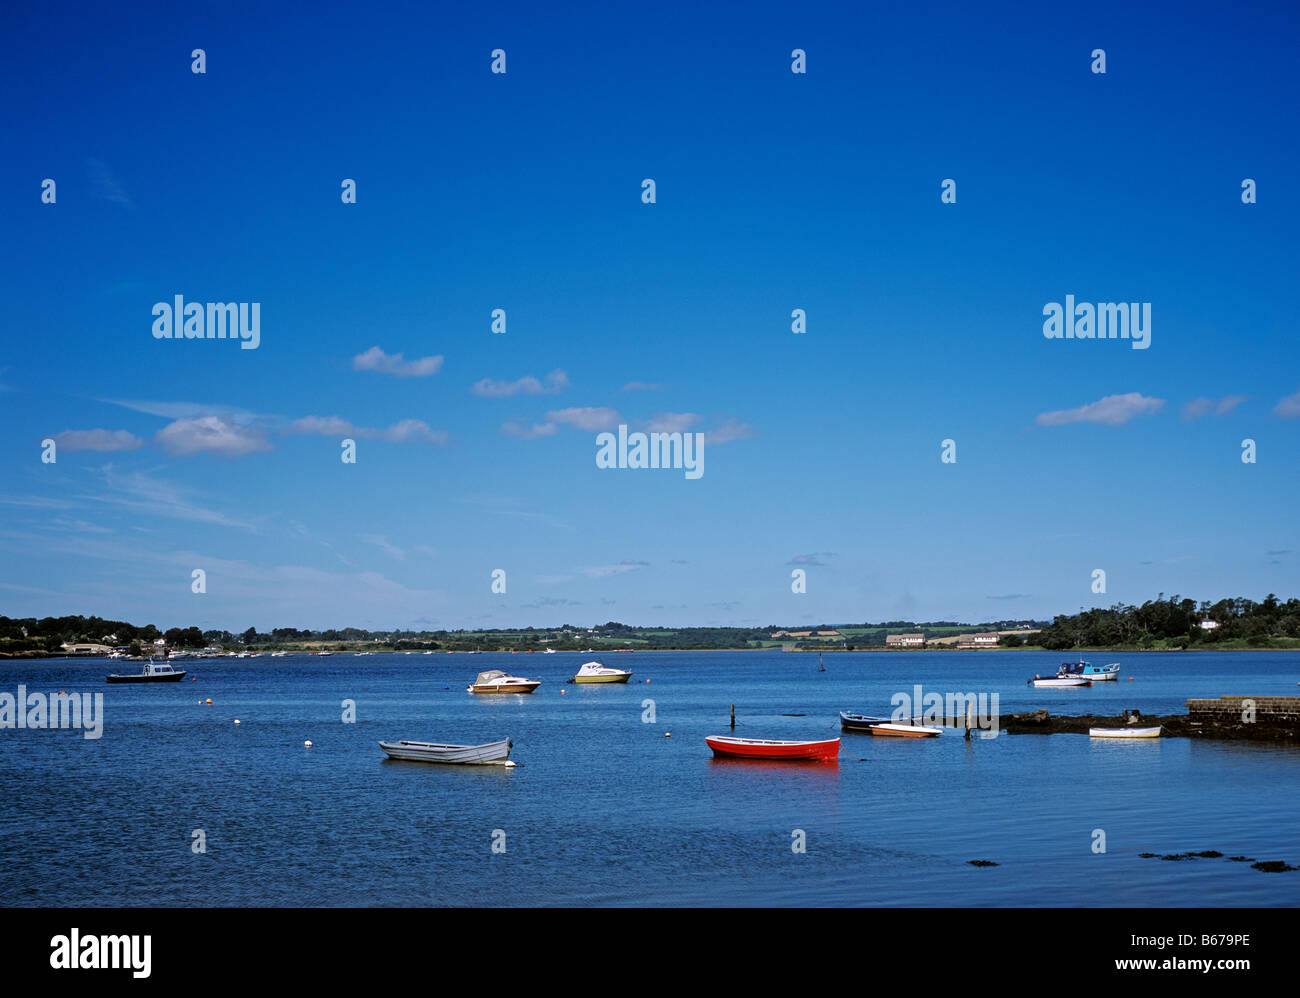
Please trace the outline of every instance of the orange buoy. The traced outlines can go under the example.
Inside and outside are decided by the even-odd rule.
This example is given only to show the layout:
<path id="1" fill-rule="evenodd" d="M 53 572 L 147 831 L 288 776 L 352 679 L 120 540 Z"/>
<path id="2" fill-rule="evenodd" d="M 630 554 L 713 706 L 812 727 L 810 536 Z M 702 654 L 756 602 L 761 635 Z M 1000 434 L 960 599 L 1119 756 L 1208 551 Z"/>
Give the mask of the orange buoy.
<path id="1" fill-rule="evenodd" d="M 211 705 L 213 701 L 209 698 L 204 701 L 207 705 Z"/>

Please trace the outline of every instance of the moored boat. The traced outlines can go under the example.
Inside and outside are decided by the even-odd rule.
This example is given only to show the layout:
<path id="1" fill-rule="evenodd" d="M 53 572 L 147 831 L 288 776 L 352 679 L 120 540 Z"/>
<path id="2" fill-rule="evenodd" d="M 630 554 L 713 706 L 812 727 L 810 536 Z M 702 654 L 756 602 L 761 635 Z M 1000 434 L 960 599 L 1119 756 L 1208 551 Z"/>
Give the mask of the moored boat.
<path id="1" fill-rule="evenodd" d="M 1088 662 L 1081 660 L 1076 662 L 1062 663 L 1057 672 L 1057 678 L 1083 678 L 1095 681 L 1116 681 L 1120 669 L 1119 663 L 1112 663 L 1105 665 L 1094 665 Z"/>
<path id="2" fill-rule="evenodd" d="M 942 734 L 942 729 L 928 726 L 891 723 L 879 723 L 871 726 L 870 731 L 873 736 L 911 738 L 936 737 Z"/>
<path id="3" fill-rule="evenodd" d="M 602 662 L 591 661 L 584 664 L 572 678 L 572 682 L 580 684 L 615 683 L 626 683 L 632 675 L 631 671 L 623 670 L 605 666 Z"/>
<path id="4" fill-rule="evenodd" d="M 1080 677 L 1036 677 L 1027 681 L 1036 687 L 1089 687 L 1093 684 L 1091 680 Z"/>
<path id="5" fill-rule="evenodd" d="M 503 765 L 512 767 L 516 764 L 507 760 L 513 745 L 509 738 L 480 745 L 461 745 L 421 742 L 417 741 L 379 742 L 380 747 L 390 759 L 445 764 Z"/>
<path id="6" fill-rule="evenodd" d="M 500 670 L 489 670 L 479 673 L 474 682 L 467 688 L 468 692 L 475 694 L 530 694 L 541 685 L 541 681 L 535 681 L 520 677 L 511 676 Z"/>
<path id="7" fill-rule="evenodd" d="M 837 763 L 840 743 L 839 738 L 828 740 L 765 740 L 713 735 L 705 737 L 706 742 L 716 757 L 740 758 L 762 760 L 810 761 Z"/>
<path id="8" fill-rule="evenodd" d="M 163 662 L 157 662 L 150 660 L 144 664 L 142 672 L 136 675 L 125 675 L 111 674 L 106 677 L 106 682 L 113 683 L 175 682 L 185 678 L 186 670 L 175 670 L 170 664 Z"/>
<path id="9" fill-rule="evenodd" d="M 1089 728 L 1089 737 L 1104 738 L 1150 739 L 1161 737 L 1162 726 L 1139 728 L 1135 727 L 1125 728 Z"/>
<path id="10" fill-rule="evenodd" d="M 869 733 L 874 724 L 890 723 L 891 718 L 866 715 L 851 712 L 841 711 L 839 714 L 842 731 L 851 732 Z"/>

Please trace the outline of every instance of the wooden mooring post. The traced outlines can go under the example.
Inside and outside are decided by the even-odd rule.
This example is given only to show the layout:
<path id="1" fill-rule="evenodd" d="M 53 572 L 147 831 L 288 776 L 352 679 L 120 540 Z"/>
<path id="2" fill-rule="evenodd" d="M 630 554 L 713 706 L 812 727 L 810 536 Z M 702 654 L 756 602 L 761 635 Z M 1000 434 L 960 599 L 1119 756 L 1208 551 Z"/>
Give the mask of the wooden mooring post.
<path id="1" fill-rule="evenodd" d="M 966 741 L 971 741 L 972 716 L 972 707 L 968 700 L 965 721 L 965 728 L 964 737 Z"/>
<path id="2" fill-rule="evenodd" d="M 735 708 L 733 703 L 730 707 L 730 726 L 733 731 L 735 727 Z"/>

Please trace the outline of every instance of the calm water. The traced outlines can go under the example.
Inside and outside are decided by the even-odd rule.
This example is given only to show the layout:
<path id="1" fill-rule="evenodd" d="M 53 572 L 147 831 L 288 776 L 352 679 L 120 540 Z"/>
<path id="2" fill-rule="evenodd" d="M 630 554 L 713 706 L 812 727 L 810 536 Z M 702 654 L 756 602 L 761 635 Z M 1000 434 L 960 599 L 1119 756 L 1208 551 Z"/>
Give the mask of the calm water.
<path id="1" fill-rule="evenodd" d="M 0 662 L 0 691 L 103 691 L 107 721 L 98 742 L 67 731 L 0 730 L 0 895 L 9 905 L 1214 905 L 1295 905 L 1300 897 L 1300 873 L 1267 874 L 1221 858 L 1169 863 L 1137 854 L 1207 850 L 1300 865 L 1300 749 L 1169 738 L 1150 743 L 1095 743 L 1083 736 L 1007 736 L 966 743 L 958 732 L 918 742 L 843 735 L 846 756 L 837 767 L 714 761 L 702 738 L 727 731 L 728 706 L 736 703 L 739 736 L 835 737 L 840 708 L 888 714 L 890 695 L 919 683 L 938 692 L 998 692 L 1003 713 L 1041 707 L 1060 712 L 1179 712 L 1188 697 L 1300 693 L 1300 657 L 1291 652 L 1122 655 L 1121 681 L 1078 690 L 1033 690 L 1024 681 L 1066 657 L 1040 653 L 832 654 L 819 674 L 815 654 L 705 652 L 605 655 L 607 663 L 636 671 L 628 686 L 564 685 L 586 655 L 434 655 L 196 661 L 187 666 L 199 681 L 159 686 L 105 686 L 105 661 Z M 427 766 L 384 761 L 378 739 L 477 741 L 513 738 L 518 769 Z M 477 671 L 495 667 L 545 681 L 531 697 L 472 697 L 464 689 Z M 357 724 L 340 723 L 344 698 L 357 702 Z M 207 854 L 190 850 L 194 829 L 206 831 Z M 1093 829 L 1105 830 L 1107 853 L 1092 853 Z M 644 698 L 654 699 L 657 723 L 642 723 Z M 790 850 L 795 828 L 806 833 L 806 854 Z M 505 830 L 505 854 L 490 851 L 495 829 Z"/>

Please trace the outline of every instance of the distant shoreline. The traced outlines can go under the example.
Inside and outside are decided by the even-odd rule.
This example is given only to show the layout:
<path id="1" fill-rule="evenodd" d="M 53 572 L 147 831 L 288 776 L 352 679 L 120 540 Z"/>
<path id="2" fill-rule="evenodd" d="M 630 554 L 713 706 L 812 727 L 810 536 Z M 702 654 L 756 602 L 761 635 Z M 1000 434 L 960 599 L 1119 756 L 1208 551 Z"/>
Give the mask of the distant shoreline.
<path id="1" fill-rule="evenodd" d="M 798 648 L 787 651 L 778 647 L 661 648 L 615 651 L 611 649 L 556 650 L 555 654 L 582 655 L 638 654 L 643 655 L 667 652 L 700 654 L 726 652 L 797 654 L 827 653 L 838 654 L 912 654 L 921 653 L 944 654 L 1004 652 L 1052 652 L 1041 647 L 943 648 L 890 648 L 875 646 L 848 648 Z M 331 650 L 326 655 L 318 651 L 277 648 L 247 656 L 243 660 L 272 658 L 271 651 L 285 651 L 281 657 L 346 658 L 383 656 L 427 657 L 449 655 L 545 655 L 538 651 L 439 649 L 426 656 L 423 651 L 395 650 L 371 650 L 363 654 L 348 650 Z M 1214 652 L 1275 652 L 1298 651 L 1295 646 L 1220 646 L 1140 648 L 1132 647 L 1095 647 L 1058 650 L 1054 653 L 1068 657 L 1083 654 L 1110 654 L 1121 655 Z M 15 653 L 0 652 L 0 661 L 54 659 L 101 661 L 148 661 L 149 657 L 111 659 L 106 654 L 68 654 L 30 650 Z M 239 659 L 237 654 L 203 656 L 195 654 L 178 656 L 173 660 L 191 662 Z"/>

